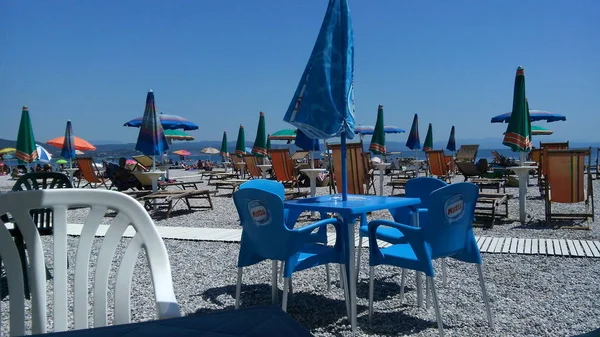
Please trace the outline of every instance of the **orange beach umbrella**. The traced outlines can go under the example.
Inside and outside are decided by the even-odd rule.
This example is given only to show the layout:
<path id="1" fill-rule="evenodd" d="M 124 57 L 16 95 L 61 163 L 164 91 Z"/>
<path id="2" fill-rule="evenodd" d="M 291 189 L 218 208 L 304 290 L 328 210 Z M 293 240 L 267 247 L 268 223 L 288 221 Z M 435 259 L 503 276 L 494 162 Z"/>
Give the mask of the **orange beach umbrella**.
<path id="1" fill-rule="evenodd" d="M 76 150 L 87 151 L 93 151 L 97 148 L 85 140 L 76 136 L 74 136 L 74 146 Z M 46 144 L 59 148 L 63 147 L 64 140 L 64 136 L 62 136 L 50 140 L 46 142 Z"/>

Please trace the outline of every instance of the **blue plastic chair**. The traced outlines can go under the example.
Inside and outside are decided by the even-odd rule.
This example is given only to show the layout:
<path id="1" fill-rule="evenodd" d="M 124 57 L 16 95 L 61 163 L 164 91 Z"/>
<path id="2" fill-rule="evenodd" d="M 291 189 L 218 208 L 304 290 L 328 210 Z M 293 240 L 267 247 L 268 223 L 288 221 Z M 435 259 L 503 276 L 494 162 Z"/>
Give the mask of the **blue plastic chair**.
<path id="1" fill-rule="evenodd" d="M 421 200 L 420 204 L 416 206 L 419 210 L 419 224 L 422 226 L 427 220 L 427 211 L 429 204 L 429 195 L 434 191 L 448 185 L 444 180 L 431 177 L 421 177 L 408 180 L 405 187 L 406 197 L 417 198 Z M 391 227 L 379 227 L 376 232 L 377 239 L 388 242 L 392 244 L 405 242 L 404 236 L 401 231 Z M 368 225 L 365 214 L 361 220 L 361 225 L 359 229 L 359 247 L 357 257 L 357 278 L 360 273 L 361 257 L 363 237 L 368 237 Z M 393 216 L 395 222 L 404 224 L 411 225 L 413 221 L 413 213 L 410 208 L 405 207 L 396 210 Z M 406 273 L 404 271 L 401 277 L 404 281 Z"/>
<path id="2" fill-rule="evenodd" d="M 242 274 L 243 268 L 260 262 L 269 259 L 273 261 L 272 281 L 272 301 L 276 302 L 277 292 L 277 261 L 284 261 L 284 284 L 282 306 L 282 310 L 286 311 L 288 290 L 291 283 L 291 277 L 294 272 L 329 263 L 336 263 L 343 264 L 346 260 L 339 234 L 340 227 L 344 223 L 338 218 L 328 218 L 300 228 L 292 229 L 286 226 L 284 204 L 281 196 L 283 188 L 279 182 L 264 180 L 249 182 L 242 185 L 238 191 L 234 193 L 233 198 L 243 227 L 238 260 L 238 272 L 235 307 L 239 308 Z M 329 225 L 335 226 L 336 232 L 336 241 L 334 247 L 329 247 L 326 243 L 316 242 L 312 236 L 313 231 Z"/>
<path id="3" fill-rule="evenodd" d="M 472 227 L 474 216 L 475 207 L 479 193 L 478 187 L 471 183 L 455 183 L 434 191 L 429 197 L 428 221 L 418 228 L 386 220 L 374 220 L 368 224 L 369 236 L 370 268 L 369 303 L 369 321 L 372 315 L 374 266 L 381 265 L 391 265 L 423 272 L 427 275 L 427 282 L 431 286 L 439 333 L 443 337 L 443 326 L 437 296 L 433 279 L 434 275 L 433 260 L 440 258 L 453 258 L 464 262 L 477 264 L 477 267 L 489 324 L 493 329 L 493 324 L 489 301 L 485 286 L 481 258 Z M 381 225 L 395 228 L 403 234 L 406 242 L 398 243 L 383 249 L 378 248 L 376 232 Z"/>

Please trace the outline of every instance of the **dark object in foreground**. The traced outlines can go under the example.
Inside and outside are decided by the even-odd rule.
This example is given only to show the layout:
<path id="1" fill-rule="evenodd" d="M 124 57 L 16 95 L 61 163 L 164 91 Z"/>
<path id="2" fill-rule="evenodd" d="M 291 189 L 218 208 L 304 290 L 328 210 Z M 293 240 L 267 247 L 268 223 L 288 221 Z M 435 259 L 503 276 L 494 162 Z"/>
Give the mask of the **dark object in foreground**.
<path id="1" fill-rule="evenodd" d="M 83 337 L 126 336 L 130 337 L 139 336 L 164 336 L 175 337 L 192 336 L 215 337 L 219 336 L 272 337 L 284 336 L 289 337 L 308 337 L 313 335 L 276 306 L 268 306 L 266 307 L 254 307 L 246 309 L 223 311 L 200 315 L 194 315 L 178 318 L 111 326 L 106 327 L 45 334 L 44 336 L 52 337 L 57 336 L 72 337 L 79 336 Z"/>

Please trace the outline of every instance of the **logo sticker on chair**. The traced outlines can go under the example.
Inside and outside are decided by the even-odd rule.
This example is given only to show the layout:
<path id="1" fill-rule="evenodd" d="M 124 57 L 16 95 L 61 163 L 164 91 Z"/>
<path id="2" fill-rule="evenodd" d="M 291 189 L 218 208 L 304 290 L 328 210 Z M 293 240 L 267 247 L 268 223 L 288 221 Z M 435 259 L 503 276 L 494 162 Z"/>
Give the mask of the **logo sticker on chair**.
<path id="1" fill-rule="evenodd" d="M 456 221 L 461 218 L 464 212 L 464 199 L 462 194 L 459 194 L 450 198 L 445 202 L 444 207 L 445 215 L 447 219 L 451 222 Z"/>
<path id="2" fill-rule="evenodd" d="M 253 200 L 248 203 L 248 210 L 252 219 L 257 225 L 262 226 L 268 225 L 270 222 L 270 214 L 268 210 L 262 202 L 258 200 Z"/>

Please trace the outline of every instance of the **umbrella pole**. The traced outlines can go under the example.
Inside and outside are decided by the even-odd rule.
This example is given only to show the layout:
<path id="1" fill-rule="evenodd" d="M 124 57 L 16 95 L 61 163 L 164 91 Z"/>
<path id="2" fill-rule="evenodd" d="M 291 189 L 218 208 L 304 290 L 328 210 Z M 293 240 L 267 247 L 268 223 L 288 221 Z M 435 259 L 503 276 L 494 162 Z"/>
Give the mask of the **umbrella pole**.
<path id="1" fill-rule="evenodd" d="M 341 142 L 340 146 L 341 152 L 341 167 L 342 173 L 341 171 L 342 185 L 342 201 L 347 201 L 348 196 L 347 193 L 347 174 L 346 151 L 346 131 L 342 131 L 341 136 Z"/>
<path id="2" fill-rule="evenodd" d="M 311 169 L 312 169 L 316 168 L 314 166 L 314 147 L 312 151 L 310 151 L 310 161 L 311 159 L 310 165 Z"/>

